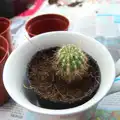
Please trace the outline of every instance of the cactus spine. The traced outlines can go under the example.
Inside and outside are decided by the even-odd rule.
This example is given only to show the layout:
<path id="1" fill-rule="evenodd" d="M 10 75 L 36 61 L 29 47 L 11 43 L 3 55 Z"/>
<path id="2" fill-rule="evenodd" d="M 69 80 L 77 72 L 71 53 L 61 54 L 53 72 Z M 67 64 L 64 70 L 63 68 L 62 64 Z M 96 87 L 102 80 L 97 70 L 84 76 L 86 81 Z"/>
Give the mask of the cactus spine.
<path id="1" fill-rule="evenodd" d="M 57 71 L 57 73 L 61 76 L 65 78 L 63 79 L 67 81 L 65 82 L 70 82 L 75 79 L 76 76 L 80 76 L 82 79 L 82 77 L 86 72 L 88 68 L 88 63 L 87 65 L 88 60 L 86 54 L 80 49 L 74 45 L 73 44 L 69 44 L 67 45 L 66 45 L 60 48 L 57 53 L 56 56 L 56 65 L 58 73 Z"/>

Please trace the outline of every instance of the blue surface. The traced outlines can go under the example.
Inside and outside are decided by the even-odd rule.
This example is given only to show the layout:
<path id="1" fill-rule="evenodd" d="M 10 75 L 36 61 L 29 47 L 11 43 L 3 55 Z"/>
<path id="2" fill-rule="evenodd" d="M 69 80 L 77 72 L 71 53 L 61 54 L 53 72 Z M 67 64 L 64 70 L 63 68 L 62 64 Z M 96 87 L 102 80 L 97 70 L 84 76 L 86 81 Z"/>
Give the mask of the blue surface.
<path id="1" fill-rule="evenodd" d="M 26 120 L 37 120 L 35 118 L 35 114 L 31 112 L 28 111 L 26 114 Z"/>
<path id="2" fill-rule="evenodd" d="M 120 77 L 117 78 L 113 81 L 117 82 L 115 81 L 120 81 Z"/>

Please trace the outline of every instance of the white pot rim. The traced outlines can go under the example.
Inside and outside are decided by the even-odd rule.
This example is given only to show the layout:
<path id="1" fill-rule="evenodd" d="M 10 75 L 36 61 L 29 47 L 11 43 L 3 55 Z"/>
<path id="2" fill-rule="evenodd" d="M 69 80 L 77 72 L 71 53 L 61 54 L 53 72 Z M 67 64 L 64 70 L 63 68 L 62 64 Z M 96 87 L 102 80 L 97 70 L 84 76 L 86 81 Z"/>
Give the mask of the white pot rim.
<path id="1" fill-rule="evenodd" d="M 82 105 L 72 108 L 68 109 L 56 110 L 47 109 L 38 107 L 32 104 L 30 105 L 26 104 L 22 101 L 17 98 L 11 91 L 6 79 L 7 79 L 6 75 L 7 73 L 7 69 L 9 65 L 10 60 L 12 60 L 12 59 L 17 53 L 19 51 L 29 43 L 30 42 L 26 41 L 15 50 L 13 52 L 10 56 L 6 62 L 4 69 L 3 75 L 4 83 L 5 87 L 9 94 L 12 98 L 15 101 L 22 106 L 33 112 L 40 113 L 40 114 L 55 115 L 61 115 L 59 116 L 66 115 L 74 114 L 88 110 L 90 108 L 98 103 L 109 91 L 114 81 L 115 75 L 115 67 L 114 62 L 112 58 L 112 57 L 107 49 L 107 48 L 97 41 L 90 37 L 88 37 L 82 34 L 75 32 L 61 31 L 57 32 L 59 31 L 55 32 L 50 32 L 39 35 L 32 38 L 30 39 L 36 39 L 41 38 L 45 36 L 56 35 L 56 32 L 58 36 L 58 34 L 62 34 L 65 35 L 63 34 L 73 35 L 82 36 L 88 39 L 94 43 L 100 46 L 109 57 L 110 58 L 111 66 L 110 64 L 112 71 L 113 75 L 112 73 L 111 78 L 112 79 L 105 89 L 107 89 L 98 96 L 99 93 L 97 92 L 95 96 L 94 94 L 94 97 L 87 102 Z M 97 94 L 97 98 L 96 96 Z"/>

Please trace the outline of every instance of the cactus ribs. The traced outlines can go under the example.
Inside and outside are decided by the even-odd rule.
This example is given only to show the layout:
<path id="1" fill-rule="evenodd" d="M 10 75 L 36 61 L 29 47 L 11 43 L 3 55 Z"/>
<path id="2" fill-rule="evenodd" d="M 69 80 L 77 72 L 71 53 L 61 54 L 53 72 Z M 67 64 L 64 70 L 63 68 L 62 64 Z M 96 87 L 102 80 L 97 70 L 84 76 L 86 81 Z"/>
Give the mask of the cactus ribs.
<path id="1" fill-rule="evenodd" d="M 64 80 L 68 83 L 73 82 L 77 76 L 81 79 L 82 79 L 82 78 L 85 74 L 87 72 L 89 65 L 88 67 L 87 61 L 88 63 L 88 59 L 87 57 L 82 50 L 81 51 L 79 47 L 78 49 L 75 45 L 71 44 L 70 44 L 63 46 L 56 52 L 55 57 L 55 61 L 53 63 L 53 68 L 58 71 L 56 72 L 59 76 L 63 77 Z"/>
<path id="2" fill-rule="evenodd" d="M 39 51 L 35 54 L 31 60 L 28 65 L 28 72 L 27 74 L 34 92 L 38 95 L 40 99 L 44 99 L 56 102 L 60 102 L 67 103 L 71 104 L 77 101 L 80 101 L 78 105 L 83 104 L 93 97 L 98 89 L 100 84 L 100 71 L 96 61 L 91 57 L 85 53 L 84 53 L 87 57 L 88 61 L 88 65 L 89 67 L 86 74 L 81 78 L 82 77 L 77 76 L 74 78 L 75 80 L 71 82 L 67 83 L 64 79 L 64 77 L 62 77 L 58 74 L 56 74 L 57 71 L 52 67 L 54 63 L 54 56 L 56 53 L 60 48 L 58 47 L 53 47 L 55 48 L 44 49 L 46 50 Z"/>

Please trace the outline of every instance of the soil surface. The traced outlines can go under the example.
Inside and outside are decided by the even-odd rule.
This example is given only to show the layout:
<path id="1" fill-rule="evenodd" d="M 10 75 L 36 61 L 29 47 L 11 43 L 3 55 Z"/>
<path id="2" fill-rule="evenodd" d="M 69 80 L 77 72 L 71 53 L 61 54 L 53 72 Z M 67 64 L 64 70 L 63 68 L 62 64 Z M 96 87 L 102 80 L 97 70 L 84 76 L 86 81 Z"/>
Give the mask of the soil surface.
<path id="1" fill-rule="evenodd" d="M 87 55 L 89 60 L 88 63 L 89 67 L 87 75 L 85 75 L 80 81 L 80 78 L 79 77 L 75 78 L 76 80 L 70 84 L 67 84 L 61 77 L 56 75 L 56 71 L 54 70 L 52 66 L 53 64 L 54 56 L 59 47 L 53 47 L 55 48 L 50 48 L 45 50 L 39 51 L 35 54 L 31 60 L 28 65 L 28 70 L 27 72 L 28 78 L 34 91 L 38 94 L 40 98 L 56 102 L 73 103 L 77 101 L 82 101 L 81 103 L 87 102 L 85 101 L 87 100 L 83 101 L 83 100 L 88 97 L 90 99 L 94 96 L 99 87 L 100 83 L 100 71 L 96 61 L 93 58 L 86 54 Z"/>

